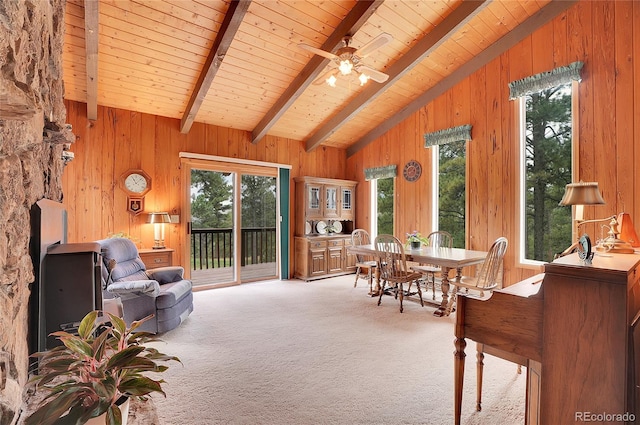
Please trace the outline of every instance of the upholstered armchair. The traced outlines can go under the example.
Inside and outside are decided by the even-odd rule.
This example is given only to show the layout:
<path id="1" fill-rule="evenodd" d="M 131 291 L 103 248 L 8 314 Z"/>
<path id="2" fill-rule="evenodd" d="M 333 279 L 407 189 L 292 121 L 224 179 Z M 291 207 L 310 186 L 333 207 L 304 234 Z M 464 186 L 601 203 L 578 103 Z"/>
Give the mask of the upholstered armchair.
<path id="1" fill-rule="evenodd" d="M 155 318 L 142 324 L 138 330 L 156 333 L 165 332 L 175 328 L 183 322 L 193 310 L 193 298 L 191 281 L 183 279 L 184 268 L 177 266 L 163 267 L 150 270 L 146 270 L 145 265 L 140 258 L 136 246 L 131 240 L 124 238 L 112 238 L 98 241 L 101 247 L 103 263 L 102 271 L 103 281 L 103 298 L 120 298 L 123 306 L 124 318 L 128 325 L 153 313 Z"/>

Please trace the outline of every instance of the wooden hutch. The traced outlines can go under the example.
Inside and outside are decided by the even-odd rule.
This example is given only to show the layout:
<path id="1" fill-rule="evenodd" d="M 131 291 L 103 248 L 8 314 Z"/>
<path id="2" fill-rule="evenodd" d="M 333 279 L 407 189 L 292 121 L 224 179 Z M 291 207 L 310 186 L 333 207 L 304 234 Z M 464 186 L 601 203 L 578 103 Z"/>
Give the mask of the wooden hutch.
<path id="1" fill-rule="evenodd" d="M 294 246 L 295 256 L 295 277 L 305 280 L 311 280 L 355 272 L 355 257 L 346 251 L 351 242 L 351 233 L 354 229 L 355 211 L 355 189 L 357 182 L 353 181 L 312 177 L 299 177 L 295 179 L 295 192 L 296 214 Z"/>

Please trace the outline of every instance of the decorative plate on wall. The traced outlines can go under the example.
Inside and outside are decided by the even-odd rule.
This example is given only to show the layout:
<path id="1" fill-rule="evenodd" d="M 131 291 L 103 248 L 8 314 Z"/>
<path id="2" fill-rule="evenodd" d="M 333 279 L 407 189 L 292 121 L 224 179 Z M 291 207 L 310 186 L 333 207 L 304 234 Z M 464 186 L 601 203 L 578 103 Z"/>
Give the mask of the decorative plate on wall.
<path id="1" fill-rule="evenodd" d="M 422 171 L 420 163 L 414 160 L 410 160 L 405 166 L 403 170 L 403 175 L 406 180 L 410 182 L 414 182 L 414 181 L 418 180 L 421 175 Z"/>

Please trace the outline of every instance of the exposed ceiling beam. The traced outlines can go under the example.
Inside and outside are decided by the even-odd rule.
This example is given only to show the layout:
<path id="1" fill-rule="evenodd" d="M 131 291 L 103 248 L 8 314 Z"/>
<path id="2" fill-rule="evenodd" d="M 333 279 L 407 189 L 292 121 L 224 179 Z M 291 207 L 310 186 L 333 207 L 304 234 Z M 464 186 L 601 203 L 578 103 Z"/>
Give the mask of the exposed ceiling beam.
<path id="1" fill-rule="evenodd" d="M 385 72 L 390 76 L 386 82 L 379 84 L 371 83 L 361 92 L 344 108 L 330 119 L 306 140 L 306 151 L 309 152 L 318 147 L 325 140 L 335 132 L 402 77 L 445 41 L 485 6 L 490 2 L 485 0 L 478 1 L 464 1 L 438 25 L 431 31 L 423 37 L 403 56 L 389 67 Z"/>
<path id="2" fill-rule="evenodd" d="M 539 11 L 477 55 L 472 59 L 446 77 L 380 125 L 370 131 L 347 149 L 347 157 L 352 156 L 363 148 L 410 116 L 424 106 L 428 104 L 476 71 L 487 64 L 531 34 L 537 29 L 574 5 L 579 0 L 553 0 Z"/>
<path id="3" fill-rule="evenodd" d="M 187 107 L 182 117 L 180 129 L 181 133 L 188 133 L 194 121 L 200 107 L 222 62 L 252 0 L 232 0 L 227 11 L 223 22 L 197 81 L 188 103 Z"/>
<path id="4" fill-rule="evenodd" d="M 97 120 L 97 97 L 98 65 L 99 19 L 99 0 L 85 0 L 84 4 L 85 32 L 85 46 L 86 66 L 87 120 Z"/>
<path id="5" fill-rule="evenodd" d="M 330 59 L 324 58 L 314 54 L 311 59 L 295 79 L 256 126 L 252 132 L 252 143 L 257 143 L 266 135 L 269 130 L 303 92 L 318 76 L 325 67 L 329 63 Z M 354 35 L 384 1 L 385 0 L 360 0 L 337 27 L 320 48 L 322 50 L 331 51 L 340 46 L 345 35 Z"/>

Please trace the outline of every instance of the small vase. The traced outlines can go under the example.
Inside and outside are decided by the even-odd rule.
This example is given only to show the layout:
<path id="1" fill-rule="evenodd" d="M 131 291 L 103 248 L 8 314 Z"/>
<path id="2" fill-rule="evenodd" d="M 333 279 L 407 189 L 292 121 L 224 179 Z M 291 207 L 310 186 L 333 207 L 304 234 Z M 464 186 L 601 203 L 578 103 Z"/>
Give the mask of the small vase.
<path id="1" fill-rule="evenodd" d="M 421 245 L 421 242 L 419 241 L 411 241 L 410 244 L 412 250 L 416 250 L 420 249 Z"/>

